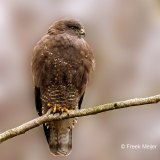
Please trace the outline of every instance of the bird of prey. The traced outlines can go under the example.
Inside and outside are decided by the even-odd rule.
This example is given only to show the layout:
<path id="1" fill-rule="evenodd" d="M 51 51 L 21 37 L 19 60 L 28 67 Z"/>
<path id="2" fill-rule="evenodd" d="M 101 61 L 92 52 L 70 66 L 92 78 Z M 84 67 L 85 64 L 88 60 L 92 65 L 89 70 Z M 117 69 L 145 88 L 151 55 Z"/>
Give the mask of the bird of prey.
<path id="1" fill-rule="evenodd" d="M 84 29 L 80 22 L 74 19 L 62 19 L 52 24 L 49 28 L 48 32 L 37 44 L 33 50 L 32 65 L 33 82 L 35 87 L 35 97 L 36 109 L 39 115 L 39 116 L 43 115 L 50 109 L 53 114 L 60 114 L 64 112 L 70 113 L 70 111 L 80 109 L 83 98 L 85 92 L 86 86 L 89 80 L 91 72 L 94 70 L 95 62 L 92 50 L 90 47 L 82 37 L 85 33 Z M 69 119 L 49 122 L 44 124 L 43 126 L 45 134 L 51 153 L 56 156 L 58 155 L 63 156 L 69 155 L 71 151 L 72 147 L 72 129 L 77 118 L 71 118 Z"/>

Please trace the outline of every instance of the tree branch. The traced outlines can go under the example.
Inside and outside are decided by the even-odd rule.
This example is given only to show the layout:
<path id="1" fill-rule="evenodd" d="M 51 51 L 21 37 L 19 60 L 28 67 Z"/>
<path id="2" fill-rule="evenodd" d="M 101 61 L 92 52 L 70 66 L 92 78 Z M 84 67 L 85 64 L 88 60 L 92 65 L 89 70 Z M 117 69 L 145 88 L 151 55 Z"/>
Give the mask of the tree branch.
<path id="1" fill-rule="evenodd" d="M 85 116 L 92 115 L 103 112 L 116 109 L 124 108 L 134 106 L 143 105 L 147 104 L 158 103 L 160 100 L 160 95 L 157 95 L 153 96 L 145 98 L 137 98 L 119 102 L 106 104 L 90 108 L 78 110 L 76 110 L 72 111 L 68 116 L 65 112 L 61 115 L 55 114 L 56 115 L 50 114 L 50 111 L 48 112 L 44 115 L 40 117 L 34 119 L 19 126 L 15 128 L 11 129 L 8 130 L 0 134 L 0 143 L 1 143 L 9 139 L 24 133 L 29 130 L 39 126 L 42 124 L 55 120 L 59 120 L 76 117 L 80 117 Z"/>

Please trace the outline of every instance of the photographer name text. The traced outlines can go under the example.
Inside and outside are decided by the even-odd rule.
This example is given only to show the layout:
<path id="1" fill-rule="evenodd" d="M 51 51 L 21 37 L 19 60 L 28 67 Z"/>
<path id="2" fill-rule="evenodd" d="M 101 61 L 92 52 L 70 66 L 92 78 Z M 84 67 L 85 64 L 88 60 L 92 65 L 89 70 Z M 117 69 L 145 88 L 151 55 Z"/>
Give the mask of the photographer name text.
<path id="1" fill-rule="evenodd" d="M 153 150 L 157 148 L 157 145 L 149 144 L 140 144 L 142 145 L 138 144 L 121 144 L 121 148 L 124 149 L 136 149 L 134 150 L 138 149 L 142 149 Z"/>

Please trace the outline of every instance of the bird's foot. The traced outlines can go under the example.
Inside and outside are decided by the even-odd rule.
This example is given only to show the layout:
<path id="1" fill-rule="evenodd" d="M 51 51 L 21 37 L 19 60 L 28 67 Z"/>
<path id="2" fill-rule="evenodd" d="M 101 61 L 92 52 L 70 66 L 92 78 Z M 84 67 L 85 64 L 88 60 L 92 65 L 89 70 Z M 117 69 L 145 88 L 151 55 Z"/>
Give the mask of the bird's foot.
<path id="1" fill-rule="evenodd" d="M 69 113 L 73 110 L 70 110 L 65 107 L 57 106 L 58 105 L 53 105 L 50 103 L 47 104 L 48 107 L 52 107 L 52 110 L 53 114 L 56 113 L 60 113 L 61 114 L 65 112 L 69 115 Z"/>

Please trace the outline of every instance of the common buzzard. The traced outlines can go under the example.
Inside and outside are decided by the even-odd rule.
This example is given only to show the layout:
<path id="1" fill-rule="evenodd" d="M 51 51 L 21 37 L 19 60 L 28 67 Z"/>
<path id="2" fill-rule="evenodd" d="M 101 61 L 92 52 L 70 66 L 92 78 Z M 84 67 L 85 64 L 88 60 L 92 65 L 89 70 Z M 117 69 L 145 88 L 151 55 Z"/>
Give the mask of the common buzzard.
<path id="1" fill-rule="evenodd" d="M 33 51 L 32 66 L 33 80 L 35 87 L 35 97 L 36 109 L 39 115 L 40 116 L 44 114 L 52 107 L 53 113 L 58 113 L 67 112 L 68 114 L 72 110 L 80 109 L 87 83 L 88 83 L 91 72 L 94 68 L 95 63 L 93 54 L 91 48 L 81 36 L 86 34 L 80 22 L 74 19 L 62 19 L 52 24 L 49 28 L 48 32 L 38 43 L 35 47 Z M 48 144 L 49 144 L 50 150 L 53 155 L 60 155 L 64 156 L 68 155 L 71 151 L 72 147 L 72 129 L 77 118 L 71 118 L 66 120 L 54 121 L 50 122 L 43 125 L 44 130 Z"/>

